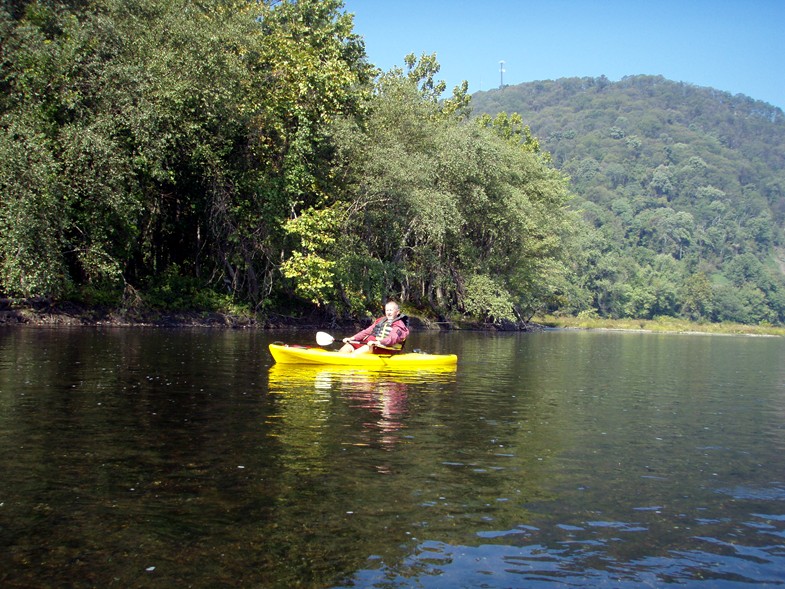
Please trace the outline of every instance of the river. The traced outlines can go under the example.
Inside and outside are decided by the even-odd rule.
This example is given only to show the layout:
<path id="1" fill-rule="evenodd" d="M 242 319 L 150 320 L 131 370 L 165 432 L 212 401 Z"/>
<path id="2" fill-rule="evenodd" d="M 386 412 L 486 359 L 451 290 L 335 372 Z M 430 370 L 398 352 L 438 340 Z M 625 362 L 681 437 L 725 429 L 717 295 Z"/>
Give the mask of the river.
<path id="1" fill-rule="evenodd" d="M 571 331 L 530 333 L 414 332 L 408 346 L 460 356 L 457 370 L 401 373 L 274 366 L 266 347 L 273 341 L 312 344 L 313 334 L 300 331 L 116 328 L 0 329 L 0 587 L 67 587 L 440 588 L 581 587 L 774 587 L 785 585 L 785 339 L 777 338 Z"/>

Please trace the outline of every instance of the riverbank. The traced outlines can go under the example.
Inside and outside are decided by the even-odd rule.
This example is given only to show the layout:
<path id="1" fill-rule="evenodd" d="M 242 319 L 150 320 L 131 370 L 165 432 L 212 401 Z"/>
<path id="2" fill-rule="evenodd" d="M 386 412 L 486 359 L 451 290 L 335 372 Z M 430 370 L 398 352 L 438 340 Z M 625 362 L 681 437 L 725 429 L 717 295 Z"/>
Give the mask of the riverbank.
<path id="1" fill-rule="evenodd" d="M 546 327 L 568 329 L 584 329 L 670 333 L 730 335 L 771 336 L 785 336 L 785 327 L 769 325 L 748 325 L 733 323 L 719 323 L 697 322 L 668 317 L 651 320 L 635 319 L 609 319 L 586 317 L 558 317 L 550 315 L 534 317 L 534 321 Z"/>
<path id="2" fill-rule="evenodd" d="M 323 328 L 356 330 L 367 325 L 367 320 L 338 320 L 334 317 L 317 309 L 305 314 L 289 315 L 278 313 L 269 313 L 260 318 L 251 314 L 236 314 L 224 312 L 176 311 L 164 311 L 139 307 L 128 309 L 100 306 L 90 306 L 69 302 L 52 303 L 44 300 L 15 303 L 7 299 L 0 299 L 0 326 L 61 327 L 93 326 L 100 327 L 184 327 L 248 329 L 318 329 Z M 494 329 L 517 330 L 515 326 L 509 325 L 502 328 L 464 321 L 441 322 L 410 314 L 410 327 L 419 330 Z M 541 329 L 536 325 L 532 324 L 524 330 Z"/>
<path id="3" fill-rule="evenodd" d="M 142 308 L 125 309 L 106 306 L 91 306 L 70 302 L 53 303 L 45 300 L 29 301 L 22 304 L 0 298 L 0 325 L 10 326 L 53 327 L 96 326 L 125 327 L 204 327 L 227 328 L 280 328 L 302 326 L 319 323 L 321 317 L 288 317 L 281 315 L 272 315 L 261 321 L 251 314 L 236 314 L 219 312 L 183 311 L 166 311 Z"/>
<path id="4" fill-rule="evenodd" d="M 321 328 L 328 325 L 332 328 L 352 328 L 363 322 L 342 322 L 317 311 L 307 315 L 289 316 L 281 314 L 269 314 L 262 319 L 255 316 L 216 312 L 168 312 L 150 309 L 133 309 L 129 310 L 97 306 L 87 306 L 69 302 L 53 303 L 46 301 L 30 301 L 23 305 L 15 304 L 6 299 L 0 299 L 0 326 L 63 327 L 91 326 L 128 327 L 194 327 L 244 329 Z M 771 325 L 747 325 L 732 323 L 718 323 L 696 322 L 673 318 L 660 318 L 653 320 L 631 319 L 607 319 L 592 317 L 572 317 L 543 315 L 534 317 L 525 330 L 535 330 L 547 328 L 675 333 L 713 334 L 718 335 L 785 336 L 785 328 Z M 467 322 L 435 322 L 422 317 L 411 316 L 412 326 L 416 329 L 480 330 L 495 329 L 487 324 Z M 517 330 L 510 324 L 502 330 Z"/>
<path id="5" fill-rule="evenodd" d="M 167 313 L 151 311 L 127 313 L 116 309 L 82 307 L 69 303 L 64 304 L 39 306 L 10 306 L 0 309 L 0 325 L 9 326 L 52 327 L 101 326 L 131 327 L 136 326 L 170 327 L 177 326 L 222 327 L 257 327 L 255 319 L 216 313 Z"/>

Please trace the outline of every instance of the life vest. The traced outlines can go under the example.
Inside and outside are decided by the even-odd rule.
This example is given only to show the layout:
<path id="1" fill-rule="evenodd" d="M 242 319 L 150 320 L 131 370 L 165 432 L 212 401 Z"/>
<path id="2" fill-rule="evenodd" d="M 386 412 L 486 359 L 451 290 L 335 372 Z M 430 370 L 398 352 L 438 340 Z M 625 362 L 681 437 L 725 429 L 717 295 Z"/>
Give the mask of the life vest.
<path id="1" fill-rule="evenodd" d="M 387 337 L 391 331 L 394 321 L 385 320 L 376 324 L 373 329 L 372 334 L 378 342 L 379 341 Z"/>
<path id="2" fill-rule="evenodd" d="M 400 321 L 404 323 L 404 325 L 408 325 L 408 317 L 405 315 L 399 315 L 391 321 L 387 319 L 377 322 L 373 327 L 371 335 L 378 341 L 380 341 L 388 337 L 392 329 L 395 322 Z M 404 342 L 400 342 L 389 347 L 395 350 L 402 350 Z"/>

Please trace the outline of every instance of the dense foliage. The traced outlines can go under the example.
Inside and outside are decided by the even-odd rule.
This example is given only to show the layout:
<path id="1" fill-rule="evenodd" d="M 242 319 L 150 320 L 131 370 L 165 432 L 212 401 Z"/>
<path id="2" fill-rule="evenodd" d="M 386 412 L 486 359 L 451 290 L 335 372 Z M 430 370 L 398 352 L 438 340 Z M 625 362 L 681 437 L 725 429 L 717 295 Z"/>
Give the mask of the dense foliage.
<path id="1" fill-rule="evenodd" d="M 468 121 L 466 85 L 445 101 L 434 56 L 406 57 L 406 67 L 381 75 L 366 59 L 364 48 L 339 0 L 256 1 L 194 0 L 31 0 L 3 4 L 0 15 L 0 292 L 3 296 L 65 298 L 124 305 L 212 309 L 238 305 L 254 312 L 322 307 L 335 315 L 364 313 L 390 295 L 433 316 L 464 314 L 491 320 L 524 320 L 566 288 L 563 246 L 571 228 L 566 183 L 516 116 Z"/>
<path id="2" fill-rule="evenodd" d="M 3 197 L 0 213 L 0 277 L 4 290 L 15 295 L 65 296 L 76 286 L 124 287 L 125 293 L 155 289 L 173 277 L 194 278 L 197 285 L 212 283 L 257 306 L 272 292 L 280 255 L 281 225 L 294 206 L 314 200 L 320 135 L 326 117 L 354 110 L 371 75 L 360 40 L 351 33 L 351 19 L 337 14 L 338 2 L 279 3 L 274 9 L 266 4 L 145 0 L 108 0 L 88 3 L 32 2 L 16 14 L 1 13 L 4 56 L 0 82 L 3 86 L 0 185 Z"/>
<path id="3" fill-rule="evenodd" d="M 785 222 L 785 117 L 780 109 L 752 99 L 648 76 L 635 76 L 613 83 L 604 78 L 567 79 L 528 83 L 473 95 L 474 113 L 519 112 L 560 169 L 571 177 L 573 191 L 578 195 L 573 204 L 588 222 L 576 242 L 571 291 L 566 291 L 561 310 L 617 317 L 683 316 L 688 318 L 751 323 L 785 321 L 785 254 L 782 229 Z"/>
<path id="4" fill-rule="evenodd" d="M 452 99 L 440 104 L 429 90 L 431 83 L 419 84 L 422 77 L 410 55 L 408 76 L 396 71 L 380 77 L 371 110 L 362 121 L 345 121 L 336 132 L 340 158 L 346 163 L 343 180 L 348 191 L 351 216 L 335 248 L 341 253 L 335 264 L 342 270 L 343 298 L 354 308 L 369 291 L 380 296 L 397 284 L 403 299 L 444 316 L 454 310 L 476 317 L 525 321 L 552 296 L 552 284 L 562 278 L 562 238 L 567 234 L 566 183 L 531 145 L 522 142 L 522 130 L 505 134 L 505 121 L 466 122 L 465 89 L 456 89 Z"/>

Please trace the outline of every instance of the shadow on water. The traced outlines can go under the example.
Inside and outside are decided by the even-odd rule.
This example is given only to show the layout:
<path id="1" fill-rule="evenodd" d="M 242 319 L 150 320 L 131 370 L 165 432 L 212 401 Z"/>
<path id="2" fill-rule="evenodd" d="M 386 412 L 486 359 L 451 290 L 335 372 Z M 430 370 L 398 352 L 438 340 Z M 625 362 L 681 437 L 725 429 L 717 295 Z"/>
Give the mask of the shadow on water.
<path id="1" fill-rule="evenodd" d="M 266 348 L 274 339 L 308 344 L 313 334 L 199 330 L 8 330 L 0 336 L 0 586 L 19 587 L 393 587 L 680 586 L 728 587 L 785 585 L 785 345 L 777 339 L 559 332 L 532 334 L 413 334 L 413 345 L 435 353 L 454 352 L 461 358 L 456 370 L 392 373 L 273 365 Z"/>

